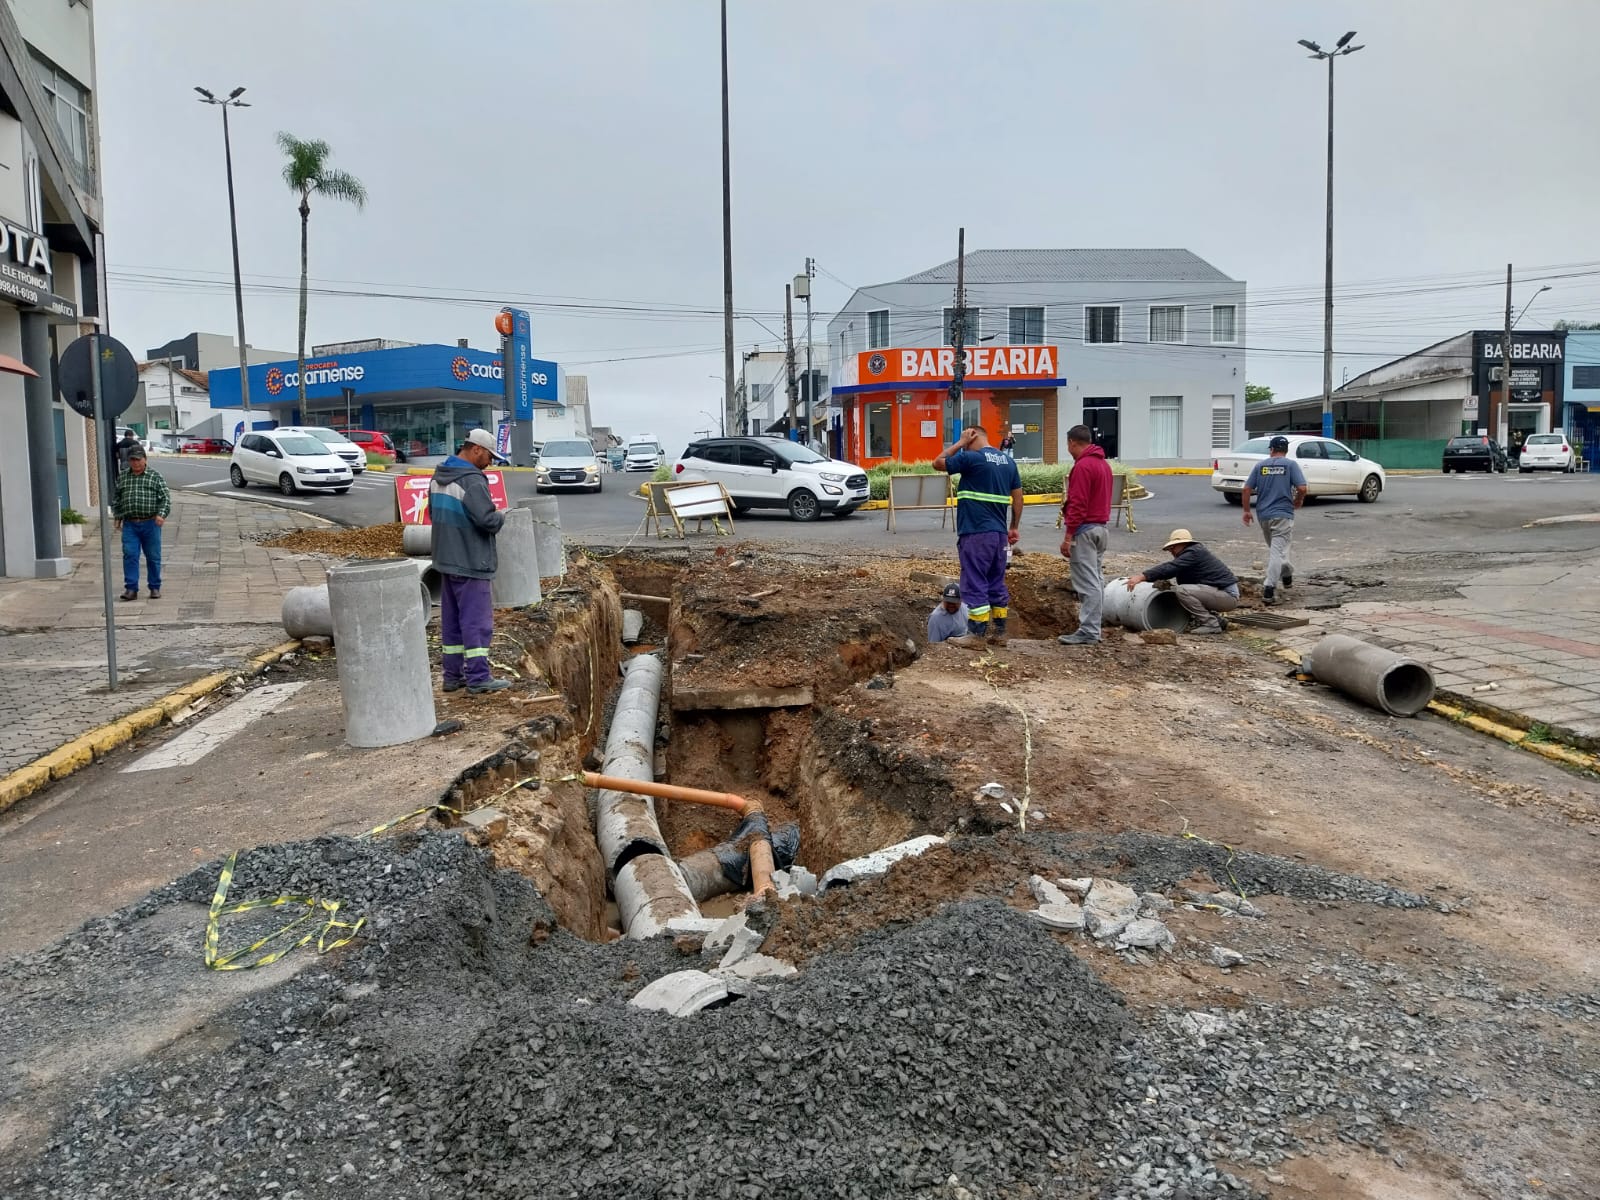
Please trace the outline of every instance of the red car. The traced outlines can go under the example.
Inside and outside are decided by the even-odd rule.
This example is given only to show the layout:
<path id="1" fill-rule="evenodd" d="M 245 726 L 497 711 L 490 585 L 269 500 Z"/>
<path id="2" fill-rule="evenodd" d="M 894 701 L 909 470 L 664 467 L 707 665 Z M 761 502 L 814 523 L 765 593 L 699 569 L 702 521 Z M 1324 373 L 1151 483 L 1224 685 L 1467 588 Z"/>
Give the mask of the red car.
<path id="1" fill-rule="evenodd" d="M 392 456 L 398 462 L 406 462 L 405 454 L 397 448 L 388 434 L 379 431 L 343 428 L 335 427 L 339 433 L 368 452 Z"/>
<path id="2" fill-rule="evenodd" d="M 199 438 L 186 440 L 180 444 L 179 454 L 208 454 L 231 455 L 233 448 L 233 444 L 225 439 L 215 438 Z"/>

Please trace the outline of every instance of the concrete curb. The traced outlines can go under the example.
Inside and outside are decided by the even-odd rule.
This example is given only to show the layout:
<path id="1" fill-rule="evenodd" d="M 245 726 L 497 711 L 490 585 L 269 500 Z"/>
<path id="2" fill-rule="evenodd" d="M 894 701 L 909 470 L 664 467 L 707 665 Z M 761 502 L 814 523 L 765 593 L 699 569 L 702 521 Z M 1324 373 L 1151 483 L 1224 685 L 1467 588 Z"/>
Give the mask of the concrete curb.
<path id="1" fill-rule="evenodd" d="M 0 778 L 0 813 L 7 811 L 19 801 L 33 794 L 52 781 L 61 779 L 88 766 L 141 733 L 156 727 L 187 706 L 219 689 L 241 672 L 229 671 L 208 675 L 175 691 L 147 706 L 76 737 L 55 750 Z M 256 675 L 301 645 L 298 640 L 289 640 L 251 658 L 245 674 Z"/>

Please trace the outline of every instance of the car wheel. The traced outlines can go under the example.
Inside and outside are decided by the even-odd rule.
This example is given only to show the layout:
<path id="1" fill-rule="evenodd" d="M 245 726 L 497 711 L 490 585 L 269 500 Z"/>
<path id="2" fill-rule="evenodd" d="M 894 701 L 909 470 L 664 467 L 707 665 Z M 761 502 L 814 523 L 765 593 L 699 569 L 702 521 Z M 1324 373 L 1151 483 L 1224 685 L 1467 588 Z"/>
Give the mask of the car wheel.
<path id="1" fill-rule="evenodd" d="M 820 511 L 820 505 L 815 495 L 804 489 L 797 489 L 788 495 L 788 511 L 791 519 L 801 522 L 815 521 Z"/>
<path id="2" fill-rule="evenodd" d="M 248 483 L 240 467 L 236 463 L 230 467 L 229 475 L 232 485 L 236 488 L 244 488 L 248 487 Z"/>
<path id="3" fill-rule="evenodd" d="M 293 496 L 296 492 L 296 488 L 295 483 L 291 475 L 286 472 L 281 474 L 278 480 L 278 488 L 281 494 L 288 496 Z"/>
<path id="4" fill-rule="evenodd" d="M 350 490 L 350 486 L 346 486 L 333 489 L 335 493 L 340 495 L 347 494 Z"/>
<path id="5" fill-rule="evenodd" d="M 1235 506 L 1240 506 L 1242 502 L 1242 495 L 1239 493 L 1227 492 L 1223 492 L 1223 497 L 1228 504 Z"/>
<path id="6" fill-rule="evenodd" d="M 1518 471 L 1519 474 L 1525 474 L 1530 473 L 1530 468 L 1523 467 L 1519 466 Z"/>
<path id="7" fill-rule="evenodd" d="M 751 510 L 751 505 L 734 501 L 732 505 L 733 512 L 737 515 L 743 515 L 748 514 Z"/>
<path id="8" fill-rule="evenodd" d="M 1359 500 L 1364 503 L 1372 503 L 1377 500 L 1382 490 L 1381 482 L 1375 473 L 1366 477 L 1358 494 Z"/>
<path id="9" fill-rule="evenodd" d="M 596 492 L 598 494 L 603 492 L 603 479 L 596 478 Z"/>

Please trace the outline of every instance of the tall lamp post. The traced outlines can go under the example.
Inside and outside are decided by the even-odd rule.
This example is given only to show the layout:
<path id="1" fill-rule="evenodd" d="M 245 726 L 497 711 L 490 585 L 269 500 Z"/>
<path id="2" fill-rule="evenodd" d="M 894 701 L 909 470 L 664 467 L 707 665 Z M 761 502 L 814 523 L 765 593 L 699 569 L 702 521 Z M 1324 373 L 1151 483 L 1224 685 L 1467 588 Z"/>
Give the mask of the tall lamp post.
<path id="1" fill-rule="evenodd" d="M 230 227 L 240 370 L 240 388 L 244 427 L 246 431 L 252 428 L 249 394 L 248 365 L 236 212 L 235 192 L 231 156 L 231 141 L 228 117 L 228 108 L 251 106 L 239 98 L 246 90 L 243 86 L 235 88 L 226 98 L 219 98 L 209 90 L 196 86 L 194 90 L 200 94 L 200 102 L 221 107 L 222 111 Z"/>
<path id="2" fill-rule="evenodd" d="M 1513 329 L 1518 324 L 1528 309 L 1541 293 L 1551 290 L 1551 285 L 1544 285 L 1539 288 L 1523 307 L 1516 317 L 1512 322 Z"/>
<path id="3" fill-rule="evenodd" d="M 1334 434 L 1332 398 L 1333 284 L 1333 159 L 1334 137 L 1334 60 L 1362 49 L 1363 45 L 1350 45 L 1356 31 L 1350 31 L 1343 35 L 1331 50 L 1324 50 L 1315 42 L 1301 38 L 1298 44 L 1307 49 L 1313 59 L 1326 60 L 1328 69 L 1326 210 L 1324 348 L 1322 422 L 1322 436 L 1332 438 Z"/>

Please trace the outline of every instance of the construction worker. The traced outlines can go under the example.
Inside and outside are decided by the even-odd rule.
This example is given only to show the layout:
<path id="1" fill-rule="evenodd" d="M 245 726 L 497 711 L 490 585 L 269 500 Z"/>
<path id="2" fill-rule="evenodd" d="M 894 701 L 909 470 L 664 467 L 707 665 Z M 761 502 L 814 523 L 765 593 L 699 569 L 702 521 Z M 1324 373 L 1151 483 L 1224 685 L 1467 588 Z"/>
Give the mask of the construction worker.
<path id="1" fill-rule="evenodd" d="M 1108 529 L 1114 483 L 1103 449 L 1094 443 L 1087 425 L 1074 425 L 1067 433 L 1068 452 L 1075 462 L 1068 478 L 1062 512 L 1065 534 L 1059 550 L 1070 562 L 1070 582 L 1079 602 L 1079 626 L 1073 633 L 1060 635 L 1057 642 L 1070 646 L 1100 644 L 1103 597 L 1102 561 L 1108 544 Z"/>
<path id="2" fill-rule="evenodd" d="M 1017 465 L 1009 456 L 990 446 L 984 429 L 975 425 L 968 428 L 932 462 L 935 470 L 960 476 L 957 495 L 958 556 L 960 565 L 960 596 L 968 608 L 967 633 L 947 640 L 948 645 L 977 650 L 988 644 L 1005 646 L 1009 599 L 1005 576 L 1008 547 L 1018 542 L 1024 495 Z"/>
<path id="3" fill-rule="evenodd" d="M 465 686 L 472 695 L 504 690 L 510 683 L 492 678 L 488 656 L 493 632 L 492 581 L 498 566 L 495 538 L 505 519 L 491 498 L 484 470 L 495 458 L 495 438 L 482 428 L 470 430 L 457 454 L 447 457 L 436 469 L 429 488 L 433 564 L 442 577 L 441 628 L 444 692 L 453 692 Z"/>
<path id="4" fill-rule="evenodd" d="M 930 645 L 941 643 L 965 634 L 969 612 L 962 600 L 960 588 L 955 584 L 950 584 L 943 589 L 940 602 L 929 615 L 927 627 L 927 639 Z"/>
<path id="5" fill-rule="evenodd" d="M 1240 595 L 1237 579 L 1226 565 L 1186 529 L 1174 529 L 1163 547 L 1172 556 L 1170 561 L 1153 566 L 1127 579 L 1127 590 L 1132 591 L 1141 582 L 1174 581 L 1174 592 L 1191 620 L 1186 633 L 1213 635 L 1225 632 L 1226 622 L 1219 614 L 1232 611 L 1238 606 Z"/>
<path id="6" fill-rule="evenodd" d="M 1286 437 L 1274 436 L 1269 443 L 1269 458 L 1255 462 L 1241 491 L 1242 520 L 1246 527 L 1252 524 L 1252 496 L 1258 496 L 1257 511 L 1263 536 L 1269 548 L 1269 553 L 1262 597 L 1266 605 L 1278 603 L 1277 587 L 1291 587 L 1293 579 L 1291 548 L 1295 512 L 1302 507 L 1308 491 L 1307 482 L 1299 464 L 1288 457 L 1289 443 Z"/>

